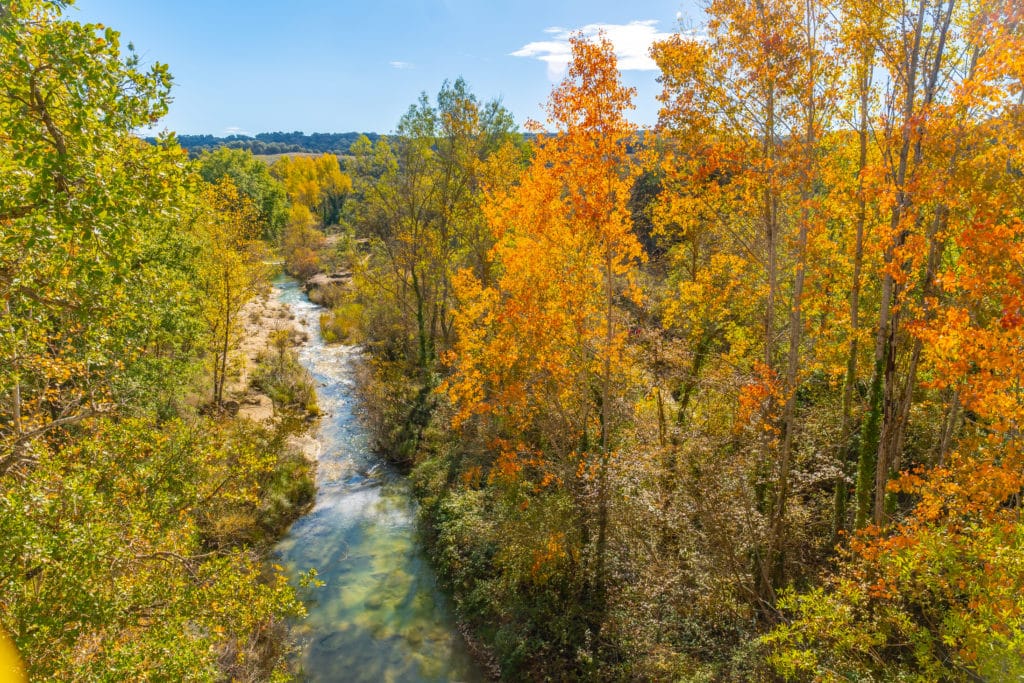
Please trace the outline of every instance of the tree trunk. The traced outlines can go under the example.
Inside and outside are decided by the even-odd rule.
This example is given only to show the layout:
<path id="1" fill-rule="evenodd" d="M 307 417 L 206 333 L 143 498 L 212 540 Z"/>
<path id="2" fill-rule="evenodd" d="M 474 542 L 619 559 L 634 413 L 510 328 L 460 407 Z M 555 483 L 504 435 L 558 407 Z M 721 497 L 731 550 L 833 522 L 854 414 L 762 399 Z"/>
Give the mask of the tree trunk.
<path id="1" fill-rule="evenodd" d="M 429 372 L 429 346 L 425 310 L 425 303 L 421 283 L 414 267 L 411 274 L 414 294 L 416 299 L 416 312 L 418 335 L 418 364 L 422 374 L 424 385 L 427 381 Z"/>
<path id="2" fill-rule="evenodd" d="M 809 61 L 808 66 L 806 97 L 803 110 L 805 117 L 805 132 L 803 154 L 804 167 L 802 173 L 800 193 L 801 206 L 797 240 L 797 249 L 789 325 L 789 343 L 785 381 L 786 401 L 783 410 L 783 441 L 780 456 L 771 533 L 775 585 L 782 585 L 785 580 L 785 527 L 796 425 L 796 403 L 799 384 L 800 347 L 803 329 L 802 302 L 806 275 L 808 238 L 816 160 L 816 124 L 817 112 L 814 97 L 815 69 L 814 57 L 815 39 L 812 10 L 808 6 L 805 10 L 805 26 Z"/>
<path id="3" fill-rule="evenodd" d="M 860 124 L 858 138 L 859 149 L 858 178 L 858 211 L 856 221 L 854 259 L 849 308 L 850 340 L 844 384 L 840 437 L 836 456 L 841 468 L 841 475 L 836 482 L 834 496 L 833 543 L 838 542 L 839 532 L 844 529 L 846 521 L 846 506 L 848 487 L 846 479 L 852 437 L 852 417 L 853 397 L 857 379 L 859 313 L 864 234 L 866 222 L 867 204 L 864 192 L 864 173 L 867 166 L 868 136 L 868 97 L 871 85 L 871 70 L 869 66 L 862 75 L 860 82 Z"/>
<path id="4" fill-rule="evenodd" d="M 598 474 L 598 522 L 593 600 L 595 609 L 593 624 L 594 641 L 593 646 L 595 655 L 599 644 L 599 636 L 603 624 L 606 607 L 606 585 L 605 568 L 607 548 L 608 507 L 607 472 L 610 456 L 609 426 L 610 422 L 611 382 L 611 361 L 610 354 L 614 336 L 613 313 L 614 289 L 611 246 L 607 246 L 605 255 L 606 313 L 606 343 L 602 382 L 601 429 L 601 459 Z"/>
<path id="5" fill-rule="evenodd" d="M 219 383 L 216 388 L 216 392 L 215 403 L 219 406 L 223 404 L 223 391 L 226 379 L 226 370 L 230 339 L 230 332 L 232 319 L 231 310 L 232 304 L 230 278 L 226 270 L 224 276 L 225 295 L 224 326 L 222 349 L 220 361 L 221 363 Z"/>
<path id="6" fill-rule="evenodd" d="M 890 314 L 894 298 L 898 297 L 894 279 L 889 271 L 896 251 L 904 242 L 907 236 L 907 229 L 901 229 L 901 224 L 910 200 L 906 187 L 912 137 L 912 124 L 926 0 L 919 0 L 913 45 L 907 58 L 906 89 L 902 110 L 901 144 L 893 181 L 896 191 L 889 227 L 896 236 L 885 252 L 886 273 L 883 277 L 875 350 L 875 365 L 867 418 L 864 423 L 858 472 L 858 505 L 856 524 L 859 529 L 865 525 L 872 497 L 874 501 L 872 520 L 879 525 L 883 518 L 884 490 L 880 492 L 888 478 L 889 451 L 885 446 L 885 437 L 891 433 L 893 416 L 892 405 L 896 363 L 898 320 Z"/>

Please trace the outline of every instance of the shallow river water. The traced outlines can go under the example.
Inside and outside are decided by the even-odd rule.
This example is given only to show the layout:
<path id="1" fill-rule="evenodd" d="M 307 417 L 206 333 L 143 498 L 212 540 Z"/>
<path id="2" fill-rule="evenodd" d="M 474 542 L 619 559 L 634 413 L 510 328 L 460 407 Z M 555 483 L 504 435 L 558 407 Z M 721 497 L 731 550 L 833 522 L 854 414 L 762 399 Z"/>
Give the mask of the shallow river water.
<path id="1" fill-rule="evenodd" d="M 316 504 L 310 513 L 298 520 L 277 547 L 277 557 L 292 577 L 314 566 L 325 586 L 302 590 L 309 616 L 294 626 L 293 633 L 301 645 L 299 664 L 308 680 L 366 682 L 479 681 L 483 679 L 470 657 L 417 538 L 414 500 L 405 480 L 369 449 L 369 435 L 359 419 L 359 404 L 354 385 L 358 352 L 354 347 L 323 344 L 317 320 L 322 309 L 310 302 L 296 282 L 282 278 L 275 283 L 275 297 L 289 306 L 309 332 L 309 342 L 299 350 L 300 359 L 317 383 L 319 403 L 323 416 L 317 434 L 319 445 Z"/>

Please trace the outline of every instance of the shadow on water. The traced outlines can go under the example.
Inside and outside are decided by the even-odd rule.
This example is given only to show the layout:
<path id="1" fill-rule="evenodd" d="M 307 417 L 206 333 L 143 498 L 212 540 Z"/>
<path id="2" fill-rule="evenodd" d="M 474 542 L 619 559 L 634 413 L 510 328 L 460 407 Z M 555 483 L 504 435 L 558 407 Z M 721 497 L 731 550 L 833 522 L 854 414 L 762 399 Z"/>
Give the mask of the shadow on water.
<path id="1" fill-rule="evenodd" d="M 283 278 L 275 282 L 275 297 L 288 304 L 309 333 L 309 342 L 300 349 L 300 360 L 317 381 L 319 405 L 324 414 L 319 430 L 318 491 L 314 510 L 294 523 L 286 537 L 277 546 L 277 555 L 292 577 L 314 566 L 325 586 L 303 590 L 309 616 L 292 629 L 301 647 L 300 666 L 309 681 L 417 682 L 422 681 L 484 681 L 470 657 L 417 538 L 415 527 L 415 504 L 406 481 L 369 450 L 367 432 L 358 419 L 359 404 L 354 391 L 356 348 L 323 343 L 319 333 L 319 307 L 310 302 L 297 282 Z"/>

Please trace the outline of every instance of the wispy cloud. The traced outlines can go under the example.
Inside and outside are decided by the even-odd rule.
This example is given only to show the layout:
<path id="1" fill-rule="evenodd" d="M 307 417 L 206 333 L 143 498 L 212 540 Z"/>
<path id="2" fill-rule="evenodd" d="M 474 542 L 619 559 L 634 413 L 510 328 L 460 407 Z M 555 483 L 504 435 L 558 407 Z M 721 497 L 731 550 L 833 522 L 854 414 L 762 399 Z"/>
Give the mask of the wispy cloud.
<path id="1" fill-rule="evenodd" d="M 415 68 L 415 64 L 409 62 L 403 61 L 395 60 L 389 62 L 390 66 L 396 69 L 402 70 L 406 70 Z"/>
<path id="2" fill-rule="evenodd" d="M 252 136 L 251 132 L 236 126 L 229 126 L 224 129 L 223 134 L 226 136 L 235 135 Z"/>
<path id="3" fill-rule="evenodd" d="M 570 48 L 568 40 L 572 34 L 579 33 L 586 37 L 591 37 L 603 31 L 613 45 L 617 56 L 619 69 L 623 71 L 643 71 L 656 70 L 657 66 L 648 54 L 651 43 L 670 37 L 669 33 L 657 30 L 658 20 L 637 20 L 624 24 L 589 24 L 576 29 L 567 29 L 560 27 L 551 27 L 544 30 L 551 37 L 546 40 L 531 42 L 511 53 L 512 56 L 534 58 L 546 63 L 548 76 L 553 82 L 559 80 L 564 74 L 570 58 Z"/>

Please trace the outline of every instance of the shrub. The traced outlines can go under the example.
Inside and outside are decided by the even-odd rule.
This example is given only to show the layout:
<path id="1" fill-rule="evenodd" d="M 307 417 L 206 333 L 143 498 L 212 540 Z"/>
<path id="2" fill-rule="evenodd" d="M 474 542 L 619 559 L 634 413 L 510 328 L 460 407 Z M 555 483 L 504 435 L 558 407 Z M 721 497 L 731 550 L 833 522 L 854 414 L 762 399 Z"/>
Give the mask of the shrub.
<path id="1" fill-rule="evenodd" d="M 326 343 L 358 343 L 361 339 L 361 332 L 363 313 L 363 307 L 355 302 L 342 304 L 320 315 L 320 326 L 322 337 Z"/>
<path id="2" fill-rule="evenodd" d="M 251 381 L 251 385 L 269 396 L 277 408 L 285 412 L 298 412 L 313 416 L 319 415 L 315 386 L 313 380 L 299 362 L 297 355 L 290 347 L 290 332 L 286 330 L 277 330 L 271 337 L 272 348 L 260 354 Z"/>

